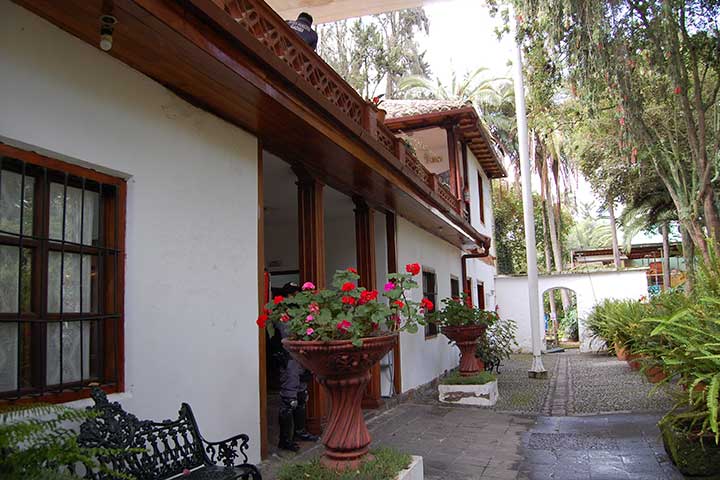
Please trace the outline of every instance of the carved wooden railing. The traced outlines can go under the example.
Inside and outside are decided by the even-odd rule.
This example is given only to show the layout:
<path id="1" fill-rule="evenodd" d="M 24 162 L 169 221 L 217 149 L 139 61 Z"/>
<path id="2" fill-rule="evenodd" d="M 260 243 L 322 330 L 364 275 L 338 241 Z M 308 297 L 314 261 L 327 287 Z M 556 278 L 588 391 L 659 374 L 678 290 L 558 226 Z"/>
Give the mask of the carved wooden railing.
<path id="1" fill-rule="evenodd" d="M 442 199 L 452 207 L 456 212 L 461 213 L 461 204 L 459 199 L 455 197 L 455 196 L 447 186 L 439 182 L 436 182 L 436 192 L 439 196 Z"/>
<path id="2" fill-rule="evenodd" d="M 370 137 L 374 138 L 392 155 L 399 159 L 403 165 L 403 170 L 421 183 L 427 186 L 455 212 L 461 213 L 460 201 L 423 166 L 411 152 L 406 151 L 404 143 L 399 139 L 383 124 L 377 124 L 377 108 L 364 99 L 331 67 L 306 44 L 263 0 L 213 0 L 220 6 L 258 41 L 290 67 L 311 86 L 352 121 L 370 133 Z"/>
<path id="3" fill-rule="evenodd" d="M 232 0 L 225 3 L 225 11 L 267 48 L 287 64 L 313 87 L 357 124 L 361 124 L 366 102 L 356 91 L 325 62 L 321 60 L 313 50 L 262 0 Z"/>

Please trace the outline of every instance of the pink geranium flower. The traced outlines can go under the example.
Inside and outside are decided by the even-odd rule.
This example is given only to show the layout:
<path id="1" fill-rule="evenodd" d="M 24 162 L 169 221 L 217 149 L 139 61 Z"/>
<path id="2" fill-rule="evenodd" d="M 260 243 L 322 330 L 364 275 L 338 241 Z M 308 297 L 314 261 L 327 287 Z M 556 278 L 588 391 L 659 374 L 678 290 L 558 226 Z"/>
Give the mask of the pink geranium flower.
<path id="1" fill-rule="evenodd" d="M 314 329 L 312 328 L 307 328 L 306 333 L 307 336 L 311 336 L 314 332 Z"/>
<path id="2" fill-rule="evenodd" d="M 309 323 L 313 321 L 314 320 L 314 316 L 312 315 L 307 315 L 306 319 L 306 323 Z"/>
<path id="3" fill-rule="evenodd" d="M 313 290 L 316 288 L 314 284 L 311 282 L 305 282 L 302 286 L 302 290 Z"/>
<path id="4" fill-rule="evenodd" d="M 319 305 L 316 303 L 314 302 L 310 304 L 309 307 L 310 312 L 314 313 L 318 313 L 320 309 Z"/>
<path id="5" fill-rule="evenodd" d="M 385 292 L 389 292 L 395 289 L 395 284 L 392 282 L 387 282 L 384 286 L 384 290 Z"/>

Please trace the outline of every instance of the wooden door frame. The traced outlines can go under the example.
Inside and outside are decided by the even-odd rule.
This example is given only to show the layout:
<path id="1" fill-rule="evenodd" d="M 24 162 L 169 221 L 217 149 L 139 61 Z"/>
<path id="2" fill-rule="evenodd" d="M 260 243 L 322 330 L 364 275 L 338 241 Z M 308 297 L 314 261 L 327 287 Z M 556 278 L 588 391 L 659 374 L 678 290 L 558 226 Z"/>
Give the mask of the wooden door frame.
<path id="1" fill-rule="evenodd" d="M 308 281 L 313 282 L 318 290 L 325 288 L 325 238 L 323 197 L 325 185 L 298 164 L 292 168 L 298 178 L 298 243 L 299 251 L 298 260 L 300 285 Z M 308 384 L 308 397 L 306 427 L 309 432 L 320 435 L 327 410 L 325 395 L 317 379 L 313 376 L 313 381 Z"/>
<path id="2" fill-rule="evenodd" d="M 266 290 L 265 279 L 264 232 L 264 162 L 262 141 L 258 140 L 257 176 L 258 180 L 258 207 L 257 244 L 258 292 L 258 316 L 264 307 L 264 299 Z M 267 371 L 266 352 L 267 348 L 266 333 L 264 329 L 258 329 L 259 357 L 259 391 L 260 403 L 259 407 L 260 419 L 260 449 L 261 459 L 265 459 L 268 454 L 268 427 L 267 404 L 268 399 L 267 386 Z"/>
<path id="3" fill-rule="evenodd" d="M 389 274 L 398 272 L 397 232 L 397 218 L 395 213 L 391 212 L 386 212 L 386 232 L 387 254 L 387 270 Z M 401 352 L 400 337 L 398 336 L 397 342 L 393 350 L 393 365 L 394 369 L 393 376 L 394 390 L 396 395 L 402 394 L 402 381 Z"/>

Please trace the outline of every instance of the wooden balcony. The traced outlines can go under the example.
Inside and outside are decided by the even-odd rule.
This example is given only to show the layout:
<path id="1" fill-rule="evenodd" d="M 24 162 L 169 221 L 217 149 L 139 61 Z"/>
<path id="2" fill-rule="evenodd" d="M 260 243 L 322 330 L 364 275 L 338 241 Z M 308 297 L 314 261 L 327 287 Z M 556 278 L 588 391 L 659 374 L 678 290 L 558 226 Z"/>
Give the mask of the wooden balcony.
<path id="1" fill-rule="evenodd" d="M 287 64 L 304 82 L 298 82 L 297 87 L 314 89 L 332 103 L 343 115 L 363 129 L 366 136 L 378 142 L 385 150 L 396 158 L 402 167 L 402 171 L 415 182 L 424 185 L 451 210 L 462 215 L 461 201 L 427 169 L 422 165 L 412 153 L 406 150 L 404 142 L 398 138 L 383 124 L 377 124 L 377 108 L 363 98 L 329 65 L 295 34 L 270 6 L 262 0 L 213 0 L 220 6 L 240 25 L 274 55 Z"/>
<path id="2" fill-rule="evenodd" d="M 290 29 L 284 21 L 261 0 L 64 0 L 13 0 L 97 49 L 99 38 L 98 19 L 109 12 L 117 18 L 113 48 L 106 53 L 163 85 L 194 105 L 243 129 L 256 137 L 261 151 L 267 151 L 302 167 L 329 186 L 350 196 L 361 196 L 373 208 L 398 214 L 421 228 L 459 247 L 472 243 L 489 247 L 490 239 L 473 228 L 462 214 L 459 200 L 405 148 L 405 144 L 384 125 L 378 125 L 376 107 L 365 100 Z"/>

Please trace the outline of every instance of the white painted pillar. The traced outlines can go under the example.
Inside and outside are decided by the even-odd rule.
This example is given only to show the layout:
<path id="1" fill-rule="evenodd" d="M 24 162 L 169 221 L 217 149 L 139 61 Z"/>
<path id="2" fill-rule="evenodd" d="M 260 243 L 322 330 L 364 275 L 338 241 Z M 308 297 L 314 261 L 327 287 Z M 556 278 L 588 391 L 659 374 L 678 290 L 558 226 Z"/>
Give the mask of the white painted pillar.
<path id="1" fill-rule="evenodd" d="M 526 252 L 528 275 L 528 291 L 533 355 L 532 365 L 528 373 L 531 378 L 543 378 L 547 376 L 541 357 L 541 349 L 539 303 L 537 257 L 531 177 L 531 171 L 529 155 L 528 133 L 522 65 L 522 54 L 520 45 L 516 40 L 516 57 L 514 73 L 514 81 L 515 101 L 518 131 L 518 145 L 521 168 L 521 174 Z M 516 35 L 517 27 L 512 33 Z M 515 17 L 515 26 L 517 21 Z"/>

